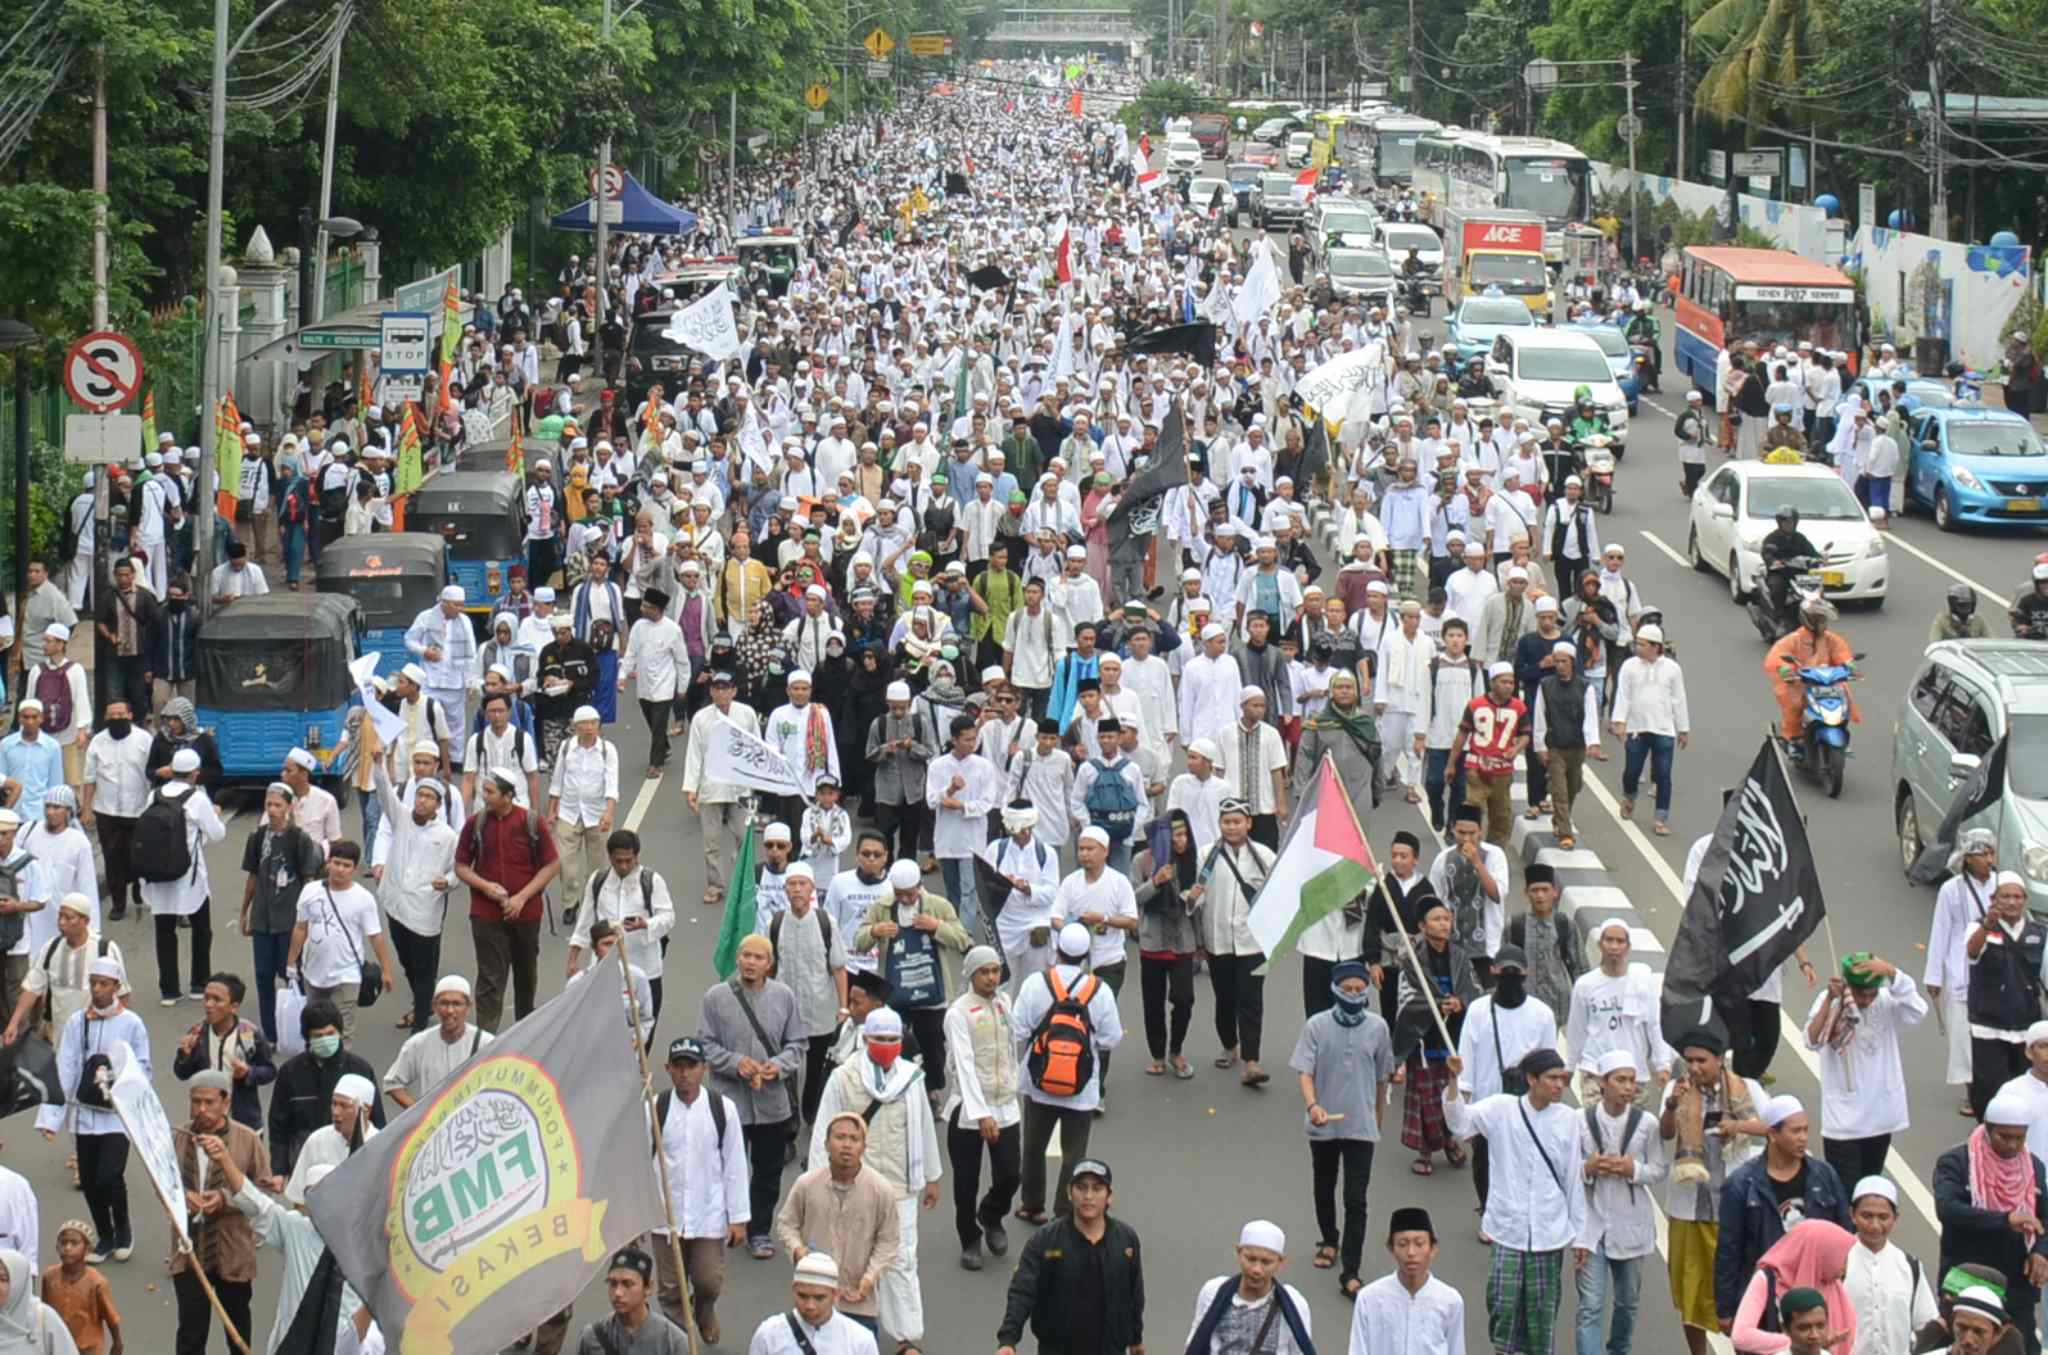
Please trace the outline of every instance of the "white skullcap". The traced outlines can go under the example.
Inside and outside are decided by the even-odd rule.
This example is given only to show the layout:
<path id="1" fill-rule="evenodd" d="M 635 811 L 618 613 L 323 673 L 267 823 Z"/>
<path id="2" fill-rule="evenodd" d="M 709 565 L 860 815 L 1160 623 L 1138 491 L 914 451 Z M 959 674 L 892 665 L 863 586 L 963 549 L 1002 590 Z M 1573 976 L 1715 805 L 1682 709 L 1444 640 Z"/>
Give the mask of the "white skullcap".
<path id="1" fill-rule="evenodd" d="M 836 1292 L 839 1285 L 840 1273 L 835 1259 L 823 1251 L 808 1251 L 796 1265 L 794 1275 L 795 1282 L 831 1288 Z"/>
<path id="2" fill-rule="evenodd" d="M 2008 886 L 2016 886 L 2025 889 L 2025 879 L 2016 872 L 2011 870 L 2000 870 L 1994 878 L 1994 890 Z"/>
<path id="3" fill-rule="evenodd" d="M 815 882 L 815 873 L 812 867 L 806 862 L 798 861 L 789 866 L 785 873 L 785 879 L 801 878 Z"/>
<path id="4" fill-rule="evenodd" d="M 94 910 L 95 905 L 92 899 L 81 893 L 74 892 L 64 896 L 59 903 L 59 911 L 71 911 L 89 918 Z"/>
<path id="5" fill-rule="evenodd" d="M 1486 672 L 1489 680 L 1503 675 L 1514 676 L 1514 664 L 1504 661 L 1496 661 L 1488 666 Z"/>
<path id="6" fill-rule="evenodd" d="M 1610 1074 L 1624 1069 L 1633 1070 L 1635 1066 L 1633 1053 L 1628 1050 L 1622 1049 L 1612 1049 L 1601 1055 L 1595 1065 L 1595 1073 L 1602 1078 Z"/>
<path id="7" fill-rule="evenodd" d="M 68 642 L 72 633 L 70 628 L 59 622 L 52 622 L 45 628 L 43 635 L 45 639 L 53 639 L 63 642 Z"/>
<path id="8" fill-rule="evenodd" d="M 1215 741 L 1208 738 L 1199 738 L 1189 742 L 1188 751 L 1202 756 L 1211 762 L 1220 761 L 1220 750 Z"/>
<path id="9" fill-rule="evenodd" d="M 994 683 L 1007 681 L 1007 676 L 1000 665 L 992 665 L 982 670 L 980 676 L 982 682 L 985 686 Z"/>
<path id="10" fill-rule="evenodd" d="M 1388 595 L 1390 591 L 1388 584 L 1382 580 L 1373 580 L 1367 584 L 1366 590 L 1368 594 Z"/>
<path id="11" fill-rule="evenodd" d="M 2031 1099 L 2015 1085 L 2009 1083 L 1993 1096 L 1983 1115 L 1983 1122 L 1988 1125 L 2017 1126 L 2031 1126 L 2033 1118 Z"/>
<path id="12" fill-rule="evenodd" d="M 1227 636 L 1227 630 L 1219 623 L 1211 622 L 1203 627 L 1200 633 L 1200 638 L 1205 641 L 1212 638 L 1223 638 Z"/>
<path id="13" fill-rule="evenodd" d="M 35 713 L 41 716 L 45 711 L 44 704 L 37 698 L 28 698 L 21 701 L 17 707 L 17 713 Z"/>
<path id="14" fill-rule="evenodd" d="M 1081 830 L 1077 840 L 1095 843 L 1107 849 L 1110 845 L 1110 839 L 1105 829 L 1095 825 L 1090 825 Z"/>
<path id="15" fill-rule="evenodd" d="M 1662 646 L 1664 642 L 1664 636 L 1661 627 L 1655 624 L 1648 624 L 1637 629 L 1636 636 L 1638 640 L 1657 644 Z"/>
<path id="16" fill-rule="evenodd" d="M 912 692 L 907 682 L 897 680 L 889 683 L 885 690 L 885 700 L 892 701 L 910 701 L 912 697 Z"/>
<path id="17" fill-rule="evenodd" d="M 317 770 L 317 759 L 310 751 L 301 747 L 295 747 L 286 755 L 285 762 L 299 766 L 310 772 Z"/>
<path id="18" fill-rule="evenodd" d="M 1090 936 L 1087 926 L 1078 922 L 1069 922 L 1062 927 L 1057 938 L 1057 947 L 1060 954 L 1072 958 L 1079 958 L 1087 955 L 1090 949 Z"/>
<path id="19" fill-rule="evenodd" d="M 778 822 L 772 822 L 763 830 L 762 839 L 764 843 L 775 842 L 791 842 L 793 838 L 792 831 L 786 823 Z"/>
<path id="20" fill-rule="evenodd" d="M 1264 689 L 1254 684 L 1246 684 L 1241 687 L 1238 698 L 1240 705 L 1255 698 L 1263 699 L 1265 695 Z"/>
<path id="21" fill-rule="evenodd" d="M 440 601 L 460 603 L 465 601 L 466 594 L 462 586 L 457 584 L 449 584 L 442 589 L 439 595 Z"/>
<path id="22" fill-rule="evenodd" d="M 1286 1254 L 1286 1240 L 1284 1231 L 1276 1224 L 1265 1220 L 1253 1220 L 1242 1227 L 1237 1243 L 1238 1247 L 1258 1247 L 1282 1256 Z"/>
<path id="23" fill-rule="evenodd" d="M 333 1095 L 351 1100 L 360 1106 L 371 1105 L 376 1095 L 375 1089 L 370 1079 L 360 1074 L 350 1073 L 342 1076 L 335 1085 Z"/>
<path id="24" fill-rule="evenodd" d="M 903 1024 L 901 1016 L 892 1009 L 885 1006 L 872 1011 L 864 1018 L 862 1033 L 865 1038 L 882 1040 L 901 1039 L 903 1034 Z"/>
<path id="25" fill-rule="evenodd" d="M 437 998 L 442 994 L 450 992 L 457 993 L 466 998 L 473 997 L 471 983 L 461 974 L 448 974 L 439 979 L 432 995 Z"/>
<path id="26" fill-rule="evenodd" d="M 1862 1178 L 1856 1182 L 1851 1193 L 1851 1204 L 1867 1196 L 1875 1195 L 1885 1199 L 1896 1209 L 1898 1205 L 1898 1194 L 1896 1185 L 1885 1176 L 1873 1174 Z"/>
<path id="27" fill-rule="evenodd" d="M 173 756 L 170 763 L 171 770 L 178 774 L 187 774 L 200 770 L 201 762 L 199 753 L 191 748 L 181 748 Z"/>
<path id="28" fill-rule="evenodd" d="M 1553 612 L 1559 611 L 1560 607 L 1555 597 L 1546 595 L 1536 600 L 1535 609 L 1538 613 Z"/>
<path id="29" fill-rule="evenodd" d="M 577 708 L 572 717 L 572 725 L 588 721 L 597 721 L 601 723 L 601 716 L 594 706 L 588 705 L 582 705 Z"/>
<path id="30" fill-rule="evenodd" d="M 812 676 L 808 670 L 795 669 L 787 676 L 786 685 L 793 685 L 800 682 L 806 685 L 812 685 Z"/>
<path id="31" fill-rule="evenodd" d="M 1553 644 L 1551 654 L 1577 658 L 1577 650 L 1571 642 L 1561 640 Z"/>
<path id="32" fill-rule="evenodd" d="M 895 862 L 890 868 L 889 879 L 892 889 L 901 891 L 920 888 L 922 883 L 922 873 L 916 862 L 906 858 Z"/>
<path id="33" fill-rule="evenodd" d="M 1759 1110 L 1759 1116 L 1769 1128 L 1775 1129 L 1794 1116 L 1805 1113 L 1803 1103 L 1795 1096 L 1785 1094 L 1769 1098 Z M 2017 1123 L 2027 1122 L 2024 1117 Z"/>
<path id="34" fill-rule="evenodd" d="M 121 962 L 110 957 L 101 957 L 93 960 L 88 969 L 89 978 L 107 978 L 119 983 L 125 983 L 125 973 Z"/>
<path id="35" fill-rule="evenodd" d="M 427 679 L 427 675 L 423 667 L 415 663 L 408 663 L 400 669 L 399 676 L 411 681 L 418 686 L 425 687 Z"/>
<path id="36" fill-rule="evenodd" d="M 1529 577 L 1527 569 L 1521 566 L 1512 566 L 1507 572 L 1506 578 L 1510 581 L 1527 581 Z"/>

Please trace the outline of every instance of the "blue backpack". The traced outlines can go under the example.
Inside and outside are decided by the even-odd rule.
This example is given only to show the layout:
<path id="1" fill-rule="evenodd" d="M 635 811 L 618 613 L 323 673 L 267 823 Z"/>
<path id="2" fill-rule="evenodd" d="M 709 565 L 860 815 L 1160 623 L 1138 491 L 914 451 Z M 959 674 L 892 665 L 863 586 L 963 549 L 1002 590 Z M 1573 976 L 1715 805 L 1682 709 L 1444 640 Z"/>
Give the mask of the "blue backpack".
<path id="1" fill-rule="evenodd" d="M 1084 800 L 1092 825 L 1104 829 L 1114 846 L 1128 841 L 1134 828 L 1138 806 L 1137 798 L 1121 774 L 1130 759 L 1120 756 L 1113 765 L 1099 758 L 1089 760 L 1098 773 Z"/>

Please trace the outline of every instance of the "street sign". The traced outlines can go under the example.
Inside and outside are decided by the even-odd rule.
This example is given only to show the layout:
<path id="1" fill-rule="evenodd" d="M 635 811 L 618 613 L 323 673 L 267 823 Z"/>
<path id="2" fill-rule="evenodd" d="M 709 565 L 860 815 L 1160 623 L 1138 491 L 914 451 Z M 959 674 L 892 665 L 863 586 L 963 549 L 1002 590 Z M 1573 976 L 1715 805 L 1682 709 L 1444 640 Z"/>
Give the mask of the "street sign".
<path id="1" fill-rule="evenodd" d="M 910 54 L 915 57 L 941 57 L 952 54 L 952 38 L 945 34 L 914 34 L 910 36 L 908 45 Z"/>
<path id="2" fill-rule="evenodd" d="M 1523 79 L 1526 85 L 1533 90 L 1546 90 L 1558 83 L 1559 73 L 1557 63 L 1539 58 L 1526 64 L 1523 70 Z"/>
<path id="3" fill-rule="evenodd" d="M 1724 150 L 1714 149 L 1709 151 L 1708 158 L 1708 169 L 1710 180 L 1717 182 L 1725 182 L 1727 178 L 1727 154 Z"/>
<path id="4" fill-rule="evenodd" d="M 830 90 L 824 83 L 813 83 L 805 90 L 805 101 L 811 110 L 822 110 L 830 99 Z"/>
<path id="5" fill-rule="evenodd" d="M 616 200 L 601 201 L 594 198 L 585 206 L 588 219 L 593 225 L 602 220 L 605 224 L 615 225 L 623 222 L 623 202 Z"/>
<path id="6" fill-rule="evenodd" d="M 327 330 L 304 330 L 292 340 L 299 348 L 373 351 L 380 347 L 380 335 L 364 330 L 331 331 Z"/>
<path id="7" fill-rule="evenodd" d="M 625 182 L 625 169 L 617 164 L 608 164 L 601 167 L 594 167 L 587 173 L 587 184 L 593 197 L 601 196 L 609 200 L 616 200 L 622 196 Z"/>
<path id="8" fill-rule="evenodd" d="M 1777 178 L 1783 174 L 1783 153 L 1781 149 L 1758 150 L 1732 152 L 1732 171 L 1736 176 L 1769 178 Z"/>
<path id="9" fill-rule="evenodd" d="M 419 402 L 424 396 L 424 374 L 404 374 L 400 375 L 387 375 L 381 378 L 379 386 L 379 399 L 386 404 L 402 404 L 406 402 Z"/>
<path id="10" fill-rule="evenodd" d="M 877 26 L 866 35 L 863 44 L 870 56 L 879 61 L 887 57 L 894 49 L 896 44 L 887 31 Z"/>
<path id="11" fill-rule="evenodd" d="M 1617 119 L 1617 133 L 1627 141 L 1633 141 L 1640 135 L 1642 128 L 1642 121 L 1639 115 L 1631 113 L 1625 113 Z"/>
<path id="12" fill-rule="evenodd" d="M 823 126 L 826 120 L 823 110 L 815 109 L 807 111 L 807 124 L 813 126 Z"/>
<path id="13" fill-rule="evenodd" d="M 141 442 L 143 421 L 140 416 L 132 415 L 91 413 L 67 415 L 65 429 L 65 458 L 75 463 L 96 464 L 117 464 L 126 462 L 136 455 Z"/>
<path id="14" fill-rule="evenodd" d="M 380 370 L 387 375 L 425 374 L 431 363 L 430 316 L 423 312 L 385 312 L 380 317 Z"/>
<path id="15" fill-rule="evenodd" d="M 883 80 L 889 79 L 892 74 L 891 64 L 885 60 L 869 61 L 866 66 L 867 75 L 870 79 Z"/>
<path id="16" fill-rule="evenodd" d="M 1872 183 L 1860 183 L 1858 193 L 1858 211 L 1857 224 L 1859 228 L 1868 228 L 1877 225 L 1876 186 Z"/>
<path id="17" fill-rule="evenodd" d="M 66 356 L 63 384 L 74 403 L 95 414 L 104 414 L 126 405 L 139 392 L 144 366 L 135 342 L 124 334 L 111 331 L 92 331 L 73 344 Z"/>
<path id="18" fill-rule="evenodd" d="M 1360 98 L 1382 98 L 1388 93 L 1388 84 L 1382 80 L 1375 82 L 1364 82 L 1360 87 Z"/>
<path id="19" fill-rule="evenodd" d="M 721 157 L 721 152 L 716 145 L 707 144 L 700 147 L 699 154 L 700 161 L 707 165 L 716 165 Z"/>

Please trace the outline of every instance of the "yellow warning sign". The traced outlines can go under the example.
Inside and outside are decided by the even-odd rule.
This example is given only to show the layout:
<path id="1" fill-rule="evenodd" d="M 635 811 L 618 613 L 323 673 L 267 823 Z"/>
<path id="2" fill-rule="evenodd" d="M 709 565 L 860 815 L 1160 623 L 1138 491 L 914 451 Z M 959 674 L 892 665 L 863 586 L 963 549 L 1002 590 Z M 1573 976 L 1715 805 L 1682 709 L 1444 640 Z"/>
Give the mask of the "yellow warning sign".
<path id="1" fill-rule="evenodd" d="M 948 34 L 912 34 L 909 39 L 909 53 L 915 57 L 941 57 L 951 54 L 952 40 Z"/>
<path id="2" fill-rule="evenodd" d="M 863 45 L 874 60 L 881 60 L 894 50 L 896 44 L 890 35 L 884 29 L 877 27 L 869 32 L 864 41 Z"/>
<path id="3" fill-rule="evenodd" d="M 829 100 L 830 94 L 828 87 L 822 83 L 814 83 L 808 86 L 805 95 L 806 102 L 811 109 L 822 109 Z"/>

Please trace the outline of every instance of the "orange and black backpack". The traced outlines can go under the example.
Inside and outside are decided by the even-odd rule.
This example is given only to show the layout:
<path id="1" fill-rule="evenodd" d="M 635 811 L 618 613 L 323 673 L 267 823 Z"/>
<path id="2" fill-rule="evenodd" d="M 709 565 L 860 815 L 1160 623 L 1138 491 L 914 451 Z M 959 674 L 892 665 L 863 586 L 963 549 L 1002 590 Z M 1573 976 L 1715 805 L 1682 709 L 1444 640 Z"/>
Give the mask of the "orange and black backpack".
<path id="1" fill-rule="evenodd" d="M 1092 1080 L 1095 1058 L 1089 1004 L 1100 983 L 1094 975 L 1084 976 L 1076 987 L 1069 991 L 1055 966 L 1045 972 L 1053 1002 L 1032 1033 L 1025 1066 L 1034 1086 L 1047 1095 L 1061 1097 L 1077 1096 Z"/>

